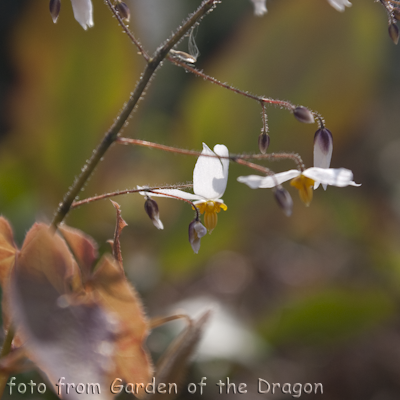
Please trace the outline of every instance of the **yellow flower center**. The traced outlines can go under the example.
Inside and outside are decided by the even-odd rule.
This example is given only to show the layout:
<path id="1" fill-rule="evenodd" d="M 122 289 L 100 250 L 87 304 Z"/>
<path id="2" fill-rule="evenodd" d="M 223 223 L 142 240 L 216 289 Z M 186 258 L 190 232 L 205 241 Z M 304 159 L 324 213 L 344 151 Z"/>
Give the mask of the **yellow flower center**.
<path id="1" fill-rule="evenodd" d="M 299 190 L 299 194 L 301 199 L 306 206 L 308 206 L 311 202 L 313 195 L 313 188 L 315 181 L 312 179 L 305 176 L 301 174 L 297 177 L 292 179 L 290 183 L 292 186 Z"/>
<path id="2" fill-rule="evenodd" d="M 227 211 L 227 206 L 223 203 L 217 201 L 213 201 L 209 200 L 209 201 L 198 203 L 196 205 L 202 215 L 204 212 L 204 225 L 207 229 L 211 235 L 212 230 L 216 227 L 218 219 L 217 213 L 218 213 L 222 210 Z"/>

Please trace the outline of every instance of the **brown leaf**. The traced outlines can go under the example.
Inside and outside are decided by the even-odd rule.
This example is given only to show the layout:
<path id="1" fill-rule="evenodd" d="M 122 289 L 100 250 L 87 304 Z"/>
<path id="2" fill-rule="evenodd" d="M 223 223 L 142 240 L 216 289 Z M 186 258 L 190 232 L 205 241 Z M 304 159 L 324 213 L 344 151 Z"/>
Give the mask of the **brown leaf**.
<path id="1" fill-rule="evenodd" d="M 6 331 L 8 328 L 10 319 L 9 314 L 8 298 L 7 294 L 9 285 L 10 273 L 15 263 L 16 254 L 18 250 L 14 242 L 12 229 L 8 221 L 4 217 L 0 217 L 0 284 L 3 291 L 2 306 L 3 327 Z"/>
<path id="2" fill-rule="evenodd" d="M 171 344 L 159 360 L 156 367 L 156 382 L 171 383 L 180 383 L 187 369 L 187 364 L 192 356 L 201 338 L 204 327 L 210 316 L 210 311 L 207 311 L 195 321 L 192 321 L 185 329 Z M 171 390 L 171 394 L 160 394 L 156 392 L 155 394 L 147 396 L 146 399 L 153 400 L 158 399 L 169 400 L 175 397 L 174 393 Z"/>
<path id="3" fill-rule="evenodd" d="M 64 241 L 52 233 L 46 225 L 36 224 L 28 233 L 21 251 L 17 257 L 15 267 L 11 275 L 10 292 L 10 306 L 15 324 L 24 340 L 24 347 L 28 355 L 46 375 L 57 391 L 57 383 L 62 376 L 65 382 L 99 383 L 103 389 L 100 394 L 85 396 L 89 399 L 107 399 L 111 397 L 106 385 L 106 378 L 110 372 L 112 352 L 115 339 L 114 335 L 115 325 L 108 314 L 95 303 L 73 304 L 69 295 L 77 267 Z M 70 391 L 69 395 L 65 394 L 65 386 L 60 387 L 65 399 L 77 399 L 81 397 L 74 391 Z"/>
<path id="4" fill-rule="evenodd" d="M 95 300 L 107 310 L 114 314 L 119 323 L 114 361 L 116 366 L 112 378 L 119 377 L 123 379 L 127 382 L 136 382 L 145 384 L 150 381 L 153 373 L 153 367 L 149 356 L 144 344 L 149 332 L 147 319 L 144 313 L 142 303 L 136 292 L 127 280 L 124 273 L 115 260 L 110 257 L 106 256 L 101 259 L 98 268 L 93 276 L 91 286 Z"/>
<path id="5" fill-rule="evenodd" d="M 77 262 L 80 267 L 82 274 L 84 282 L 90 277 L 93 267 L 93 265 L 96 260 L 98 256 L 97 245 L 92 238 L 81 231 L 77 229 L 63 225 L 59 227 L 59 229 L 62 235 L 69 246 L 74 255 Z"/>
<path id="6" fill-rule="evenodd" d="M 59 293 L 69 293 L 78 289 L 80 282 L 80 274 L 76 263 L 64 240 L 59 236 L 52 233 L 47 225 L 36 222 L 27 234 L 24 242 L 18 257 L 19 268 L 21 273 L 35 274 L 39 276 L 43 274 Z"/>
<path id="7" fill-rule="evenodd" d="M 111 200 L 111 202 L 115 208 L 116 210 L 116 226 L 114 235 L 113 248 L 113 253 L 114 257 L 119 263 L 122 269 L 123 263 L 120 244 L 120 235 L 123 228 L 128 225 L 123 219 L 121 215 L 120 205 L 117 203 Z"/>
<path id="8" fill-rule="evenodd" d="M 0 217 L 0 286 L 4 289 L 8 276 L 14 264 L 16 252 L 18 251 L 13 239 L 13 234 L 12 229 L 8 221 L 4 217 Z"/>

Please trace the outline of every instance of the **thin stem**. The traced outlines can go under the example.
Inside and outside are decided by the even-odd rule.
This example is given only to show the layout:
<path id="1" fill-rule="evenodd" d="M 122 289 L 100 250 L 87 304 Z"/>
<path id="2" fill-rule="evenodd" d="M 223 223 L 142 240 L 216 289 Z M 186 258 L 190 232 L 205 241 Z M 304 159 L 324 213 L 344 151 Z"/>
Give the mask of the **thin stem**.
<path id="1" fill-rule="evenodd" d="M 268 134 L 268 117 L 266 111 L 266 106 L 265 102 L 261 102 L 262 112 L 262 120 L 263 124 L 262 131 L 263 134 Z"/>
<path id="2" fill-rule="evenodd" d="M 191 184 L 187 184 L 183 185 L 175 185 L 156 187 L 136 189 L 130 189 L 112 192 L 88 198 L 78 201 L 73 202 L 71 206 L 71 210 L 79 207 L 83 205 L 91 203 L 96 201 L 103 200 L 108 198 L 126 194 L 137 193 L 141 191 L 161 190 L 166 189 L 173 189 L 190 188 L 194 186 Z"/>
<path id="3" fill-rule="evenodd" d="M 120 25 L 131 41 L 138 48 L 139 52 L 144 58 L 147 62 L 150 60 L 150 57 L 144 49 L 140 42 L 138 41 L 134 35 L 129 29 L 112 4 L 110 0 L 105 0 L 105 2 L 118 21 Z"/>
<path id="4" fill-rule="evenodd" d="M 1 350 L 0 357 L 1 359 L 5 356 L 10 353 L 11 349 L 12 342 L 15 334 L 13 327 L 10 325 Z M 9 374 L 3 371 L 4 372 L 0 372 L 0 398 L 3 396 L 4 390 L 7 383 Z"/>
<path id="5" fill-rule="evenodd" d="M 276 105 L 284 108 L 290 111 L 294 111 L 295 106 L 289 102 L 285 101 L 267 98 L 249 93 L 236 88 L 228 84 L 220 82 L 215 78 L 207 75 L 202 72 L 175 58 L 168 56 L 167 59 L 174 64 L 181 67 L 190 72 L 200 77 L 205 80 L 209 81 L 219 86 L 232 91 L 236 93 L 257 101 L 261 103 Z"/>
<path id="6" fill-rule="evenodd" d="M 218 158 L 230 159 L 231 161 L 235 161 L 238 159 L 252 159 L 261 160 L 265 159 L 271 161 L 278 161 L 282 160 L 287 159 L 293 160 L 296 164 L 299 170 L 303 171 L 305 168 L 304 164 L 299 154 L 293 153 L 282 153 L 260 154 L 242 155 L 240 154 L 227 156 L 227 157 L 208 154 L 202 154 L 201 152 L 197 151 L 182 149 L 137 139 L 125 138 L 119 137 L 116 141 L 117 143 L 127 145 L 136 145 L 153 148 L 169 152 L 180 154 L 195 156 L 215 157 Z"/>
<path id="7" fill-rule="evenodd" d="M 268 168 L 266 167 L 261 166 L 239 158 L 234 158 L 233 161 L 239 164 L 244 165 L 248 167 L 258 171 L 266 174 L 267 175 L 274 175 L 274 172 Z"/>
<path id="8" fill-rule="evenodd" d="M 82 169 L 81 174 L 77 177 L 57 209 L 56 213 L 51 224 L 53 229 L 56 229 L 58 225 L 65 217 L 68 213 L 74 200 L 86 183 L 100 161 L 104 155 L 117 138 L 120 132 L 126 123 L 130 115 L 143 95 L 147 86 L 156 70 L 169 51 L 194 25 L 200 21 L 203 16 L 212 9 L 220 1 L 216 0 L 204 0 L 200 6 L 172 36 L 166 42 L 163 46 L 156 51 L 153 58 L 149 60 L 134 91 L 118 117 L 109 130 L 104 136 L 100 144 L 94 151 L 91 157 Z"/>

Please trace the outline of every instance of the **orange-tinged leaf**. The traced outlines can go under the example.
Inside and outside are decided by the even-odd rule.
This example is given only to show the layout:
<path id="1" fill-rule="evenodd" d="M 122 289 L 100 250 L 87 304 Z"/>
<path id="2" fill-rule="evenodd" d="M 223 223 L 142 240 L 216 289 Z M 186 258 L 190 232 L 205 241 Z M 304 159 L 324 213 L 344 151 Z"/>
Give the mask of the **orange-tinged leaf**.
<path id="1" fill-rule="evenodd" d="M 39 275 L 44 275 L 48 280 L 60 294 L 69 293 L 74 290 L 78 290 L 80 283 L 80 274 L 76 263 L 64 240 L 59 236 L 52 233 L 47 225 L 36 222 L 27 234 L 21 250 L 18 256 L 18 266 L 20 274 L 26 273 Z"/>
<path id="2" fill-rule="evenodd" d="M 9 273 L 14 264 L 15 260 L 15 256 L 17 251 L 13 238 L 13 234 L 12 229 L 8 221 L 4 217 L 0 217 L 0 284 L 3 290 L 4 290 Z"/>
<path id="3" fill-rule="evenodd" d="M 77 262 L 80 267 L 83 276 L 83 280 L 86 281 L 90 277 L 93 267 L 93 265 L 98 256 L 97 245 L 92 238 L 81 231 L 77 229 L 63 225 L 59 227 L 59 229 L 62 235 L 69 246 L 74 255 Z"/>
<path id="4" fill-rule="evenodd" d="M 98 384 L 104 388 L 113 365 L 112 361 L 115 339 L 115 322 L 108 312 L 88 298 L 72 296 L 72 282 L 78 274 L 78 268 L 63 239 L 52 233 L 47 225 L 36 224 L 28 233 L 24 244 L 16 259 L 16 263 L 10 277 L 9 303 L 15 325 L 28 356 L 47 376 L 56 391 L 59 379 L 64 376 L 64 382 L 81 382 Z M 100 394 L 86 396 L 86 398 L 109 399 L 112 395 L 103 389 Z M 79 399 L 78 394 L 71 393 L 64 398 Z M 65 395 L 65 384 L 60 393 Z M 78 299 L 86 301 L 78 305 Z"/>
<path id="5" fill-rule="evenodd" d="M 7 294 L 9 283 L 10 273 L 15 263 L 15 259 L 17 251 L 18 251 L 14 242 L 12 229 L 8 221 L 4 217 L 0 217 L 0 284 L 3 291 L 2 304 L 2 308 L 3 326 L 7 331 L 8 327 L 10 318 L 9 317 L 9 311 L 8 298 Z"/>
<path id="6" fill-rule="evenodd" d="M 150 381 L 153 373 L 153 367 L 149 356 L 144 344 L 149 332 L 148 322 L 143 310 L 142 303 L 136 292 L 127 280 L 124 273 L 116 261 L 108 256 L 104 256 L 101 260 L 98 268 L 93 276 L 91 286 L 95 300 L 103 306 L 108 311 L 112 312 L 118 321 L 119 325 L 114 362 L 116 367 L 113 375 L 113 379 L 117 376 L 128 382 L 146 383 Z"/>

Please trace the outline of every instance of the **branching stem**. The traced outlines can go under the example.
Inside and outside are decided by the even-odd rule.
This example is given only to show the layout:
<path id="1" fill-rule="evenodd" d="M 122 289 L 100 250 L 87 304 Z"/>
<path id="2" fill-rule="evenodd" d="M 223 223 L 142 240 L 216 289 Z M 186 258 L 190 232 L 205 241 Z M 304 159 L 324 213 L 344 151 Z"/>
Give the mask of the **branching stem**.
<path id="1" fill-rule="evenodd" d="M 159 65 L 168 53 L 191 28 L 193 26 L 200 21 L 202 17 L 215 7 L 219 0 L 204 0 L 199 7 L 177 30 L 165 43 L 164 45 L 157 49 L 153 57 L 148 62 L 131 96 L 112 126 L 104 136 L 100 144 L 94 151 L 92 156 L 82 169 L 81 174 L 77 177 L 62 201 L 57 210 L 52 222 L 52 228 L 56 229 L 59 224 L 69 212 L 73 202 L 107 151 L 117 138 L 132 112 L 144 93 L 146 88 Z"/>

